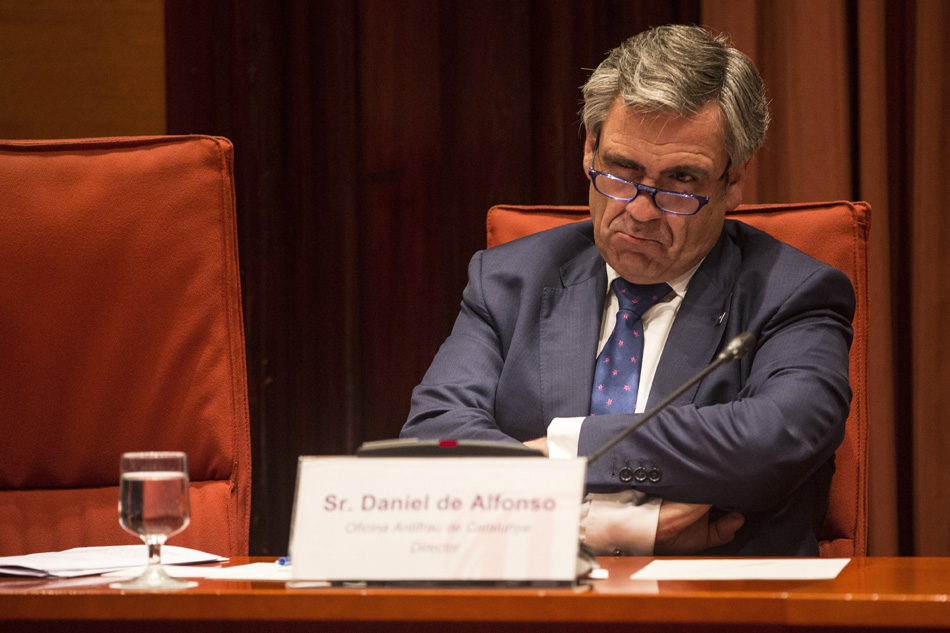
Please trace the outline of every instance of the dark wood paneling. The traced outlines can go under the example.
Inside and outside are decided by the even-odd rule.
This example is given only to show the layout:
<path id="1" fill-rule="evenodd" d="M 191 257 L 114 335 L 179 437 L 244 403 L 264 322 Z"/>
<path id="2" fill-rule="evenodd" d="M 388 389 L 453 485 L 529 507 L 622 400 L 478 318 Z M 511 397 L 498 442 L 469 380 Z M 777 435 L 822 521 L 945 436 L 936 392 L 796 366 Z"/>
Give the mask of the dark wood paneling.
<path id="1" fill-rule="evenodd" d="M 50 139 L 164 134 L 165 130 L 163 0 L 118 1 L 114 0 L 34 0 L 29 2 L 0 2 L 0 138 L 7 139 Z"/>
<path id="2" fill-rule="evenodd" d="M 421 370 L 420 356 L 433 351 L 427 332 L 440 330 L 438 312 L 424 308 L 435 304 L 445 285 L 446 267 L 440 264 L 439 249 L 449 225 L 439 217 L 441 167 L 447 158 L 441 145 L 439 47 L 440 13 L 436 0 L 369 0 L 359 4 L 360 163 L 357 257 L 360 276 L 359 296 L 359 350 L 361 385 L 362 424 L 365 438 L 392 437 L 392 422 L 405 408 L 407 382 Z"/>
<path id="3" fill-rule="evenodd" d="M 410 393 L 454 322 L 470 256 L 485 244 L 484 211 L 496 203 L 584 203 L 587 198 L 578 121 L 579 86 L 609 48 L 646 27 L 673 21 L 698 22 L 698 0 L 485 0 L 325 0 L 318 2 L 247 0 L 166 0 L 168 132 L 222 134 L 235 142 L 235 167 L 254 454 L 251 554 L 285 553 L 298 455 L 350 453 L 364 440 L 396 436 L 408 412 Z"/>
<path id="4" fill-rule="evenodd" d="M 359 136 L 357 127 L 356 8 L 351 2 L 275 3 L 242 0 L 198 3 L 170 0 L 166 2 L 167 41 L 168 127 L 172 131 L 227 135 L 235 144 L 235 171 L 253 445 L 252 552 L 265 554 L 286 552 L 298 454 L 348 453 L 361 441 L 359 404 L 360 378 L 357 368 L 358 249 L 354 245 L 357 222 Z"/>
<path id="5" fill-rule="evenodd" d="M 913 348 L 906 334 L 913 331 L 913 307 L 912 226 L 905 211 L 913 198 L 915 101 L 915 72 L 916 8 L 914 3 L 902 3 L 897 0 L 885 0 L 887 27 L 885 34 L 886 74 L 889 95 L 902 95 L 887 100 L 887 145 L 889 155 L 897 158 L 893 169 L 889 169 L 887 186 L 889 215 L 892 331 L 903 335 L 893 347 L 894 397 L 900 421 L 914 420 L 914 384 L 902 377 L 914 376 Z M 916 482 L 912 476 L 896 477 L 898 550 L 901 555 L 911 555 L 915 552 L 914 503 Z M 899 422 L 893 431 L 897 464 L 912 464 L 914 460 L 914 433 L 905 432 Z"/>

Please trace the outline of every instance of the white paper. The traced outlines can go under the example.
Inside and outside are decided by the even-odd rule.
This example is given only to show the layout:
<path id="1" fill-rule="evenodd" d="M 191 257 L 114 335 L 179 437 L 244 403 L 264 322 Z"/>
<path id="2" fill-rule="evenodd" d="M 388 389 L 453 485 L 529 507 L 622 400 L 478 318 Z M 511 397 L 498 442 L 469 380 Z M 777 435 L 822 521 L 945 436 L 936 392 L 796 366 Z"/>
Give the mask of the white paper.
<path id="1" fill-rule="evenodd" d="M 178 578 L 193 578 L 244 581 L 269 581 L 286 582 L 291 580 L 291 567 L 278 565 L 277 563 L 265 563 L 261 562 L 227 567 L 215 566 L 206 566 L 196 567 L 185 565 L 166 567 L 165 570 L 168 575 Z M 133 578 L 139 576 L 144 571 L 144 567 L 136 567 L 107 573 L 103 575 L 112 578 Z"/>
<path id="2" fill-rule="evenodd" d="M 267 563 L 261 562 L 227 567 L 195 567 L 183 566 L 170 568 L 170 574 L 180 577 L 193 578 L 201 578 L 225 580 L 270 581 L 278 581 L 285 582 L 291 580 L 292 566 L 282 566 L 275 563 Z"/>
<path id="3" fill-rule="evenodd" d="M 147 547 L 142 545 L 73 548 L 65 551 L 40 553 L 18 556 L 0 557 L 0 575 L 6 575 L 36 577 L 61 577 L 65 578 L 101 574 L 105 572 L 123 569 L 144 567 L 148 560 Z M 226 558 L 192 549 L 167 545 L 162 547 L 162 563 L 171 565 L 225 562 Z"/>
<path id="4" fill-rule="evenodd" d="M 797 558 L 787 559 L 757 558 L 755 559 L 705 559 L 655 560 L 631 576 L 635 580 L 819 580 L 836 578 L 850 560 L 849 558 Z"/>

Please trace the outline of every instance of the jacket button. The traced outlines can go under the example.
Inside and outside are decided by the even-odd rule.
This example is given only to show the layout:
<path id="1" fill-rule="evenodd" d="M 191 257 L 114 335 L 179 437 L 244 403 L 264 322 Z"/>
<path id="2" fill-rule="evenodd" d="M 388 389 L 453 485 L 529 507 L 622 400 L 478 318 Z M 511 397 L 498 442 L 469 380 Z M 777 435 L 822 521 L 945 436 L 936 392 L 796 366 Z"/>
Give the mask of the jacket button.
<path id="1" fill-rule="evenodd" d="M 646 469 L 642 467 L 637 467 L 633 474 L 633 477 L 636 481 L 641 483 L 647 480 L 648 476 Z"/>
<path id="2" fill-rule="evenodd" d="M 661 480 L 662 476 L 661 472 L 658 468 L 654 468 L 649 471 L 648 476 L 649 481 L 653 483 L 657 483 Z"/>
<path id="3" fill-rule="evenodd" d="M 630 482 L 634 477 L 634 473 L 629 467 L 625 467 L 620 470 L 619 475 L 620 480 L 625 483 Z"/>

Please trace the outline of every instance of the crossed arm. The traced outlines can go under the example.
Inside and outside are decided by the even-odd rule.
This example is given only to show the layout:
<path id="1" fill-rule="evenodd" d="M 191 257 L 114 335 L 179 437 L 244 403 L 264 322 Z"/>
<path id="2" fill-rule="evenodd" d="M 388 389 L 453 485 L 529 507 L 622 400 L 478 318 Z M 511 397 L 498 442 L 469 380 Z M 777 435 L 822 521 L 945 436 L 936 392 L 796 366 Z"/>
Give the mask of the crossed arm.
<path id="1" fill-rule="evenodd" d="M 617 489 L 618 481 L 611 471 L 611 457 L 661 464 L 663 480 L 635 485 L 642 492 L 663 499 L 656 538 L 655 553 L 692 553 L 729 541 L 742 524 L 742 515 L 770 507 L 803 482 L 831 457 L 842 438 L 851 397 L 847 373 L 854 294 L 845 275 L 824 267 L 796 282 L 772 311 L 736 308 L 735 324 L 758 334 L 759 344 L 752 356 L 703 382 L 693 404 L 672 406 L 615 448 L 588 472 L 588 487 Z M 484 300 L 476 257 L 456 327 L 413 397 L 413 410 L 402 434 L 419 437 L 450 437 L 522 441 L 544 447 L 547 420 L 540 420 L 539 394 L 515 395 L 518 407 L 504 401 L 504 410 L 518 413 L 496 420 L 496 397 L 510 398 L 513 391 L 502 384 L 517 372 L 522 383 L 529 384 L 534 360 L 514 357 L 512 340 L 524 343 L 519 314 L 506 323 L 495 317 L 502 312 Z M 636 414 L 598 416 L 596 424 L 583 424 L 578 454 L 587 455 L 634 420 Z M 726 512 L 717 519 L 710 519 L 711 506 Z"/>

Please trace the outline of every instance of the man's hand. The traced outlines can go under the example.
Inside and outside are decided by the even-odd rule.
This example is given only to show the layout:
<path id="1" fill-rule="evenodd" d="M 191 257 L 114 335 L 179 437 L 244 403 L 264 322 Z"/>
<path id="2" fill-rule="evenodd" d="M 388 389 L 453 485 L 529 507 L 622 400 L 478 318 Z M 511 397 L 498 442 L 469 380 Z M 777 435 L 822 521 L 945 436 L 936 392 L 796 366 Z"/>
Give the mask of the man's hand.
<path id="1" fill-rule="evenodd" d="M 663 500 L 660 509 L 654 551 L 655 555 L 675 555 L 694 554 L 706 549 L 731 542 L 737 530 L 744 524 L 744 517 L 737 513 L 728 514 L 712 522 L 709 519 L 710 505 L 700 504 L 690 504 Z"/>
<path id="2" fill-rule="evenodd" d="M 547 442 L 547 436 L 524 442 L 525 446 L 539 450 L 546 456 L 549 456 L 549 452 Z"/>

